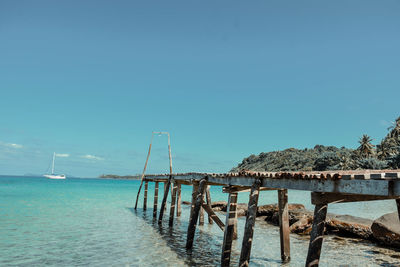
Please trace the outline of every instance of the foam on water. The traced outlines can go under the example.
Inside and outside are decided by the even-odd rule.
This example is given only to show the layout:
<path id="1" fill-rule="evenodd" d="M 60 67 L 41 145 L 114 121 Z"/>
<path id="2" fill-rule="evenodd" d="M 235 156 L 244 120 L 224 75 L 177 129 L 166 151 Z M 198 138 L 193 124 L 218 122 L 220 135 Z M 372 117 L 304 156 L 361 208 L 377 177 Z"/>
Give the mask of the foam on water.
<path id="1" fill-rule="evenodd" d="M 189 207 L 184 205 L 182 216 L 175 219 L 174 228 L 168 227 L 169 209 L 166 213 L 163 225 L 159 226 L 152 218 L 153 186 L 150 182 L 149 191 L 148 209 L 145 213 L 141 208 L 142 198 L 137 211 L 132 210 L 138 187 L 139 181 L 92 179 L 51 180 L 43 178 L 11 177 L 0 177 L 0 266 L 39 266 L 43 265 L 58 266 L 210 266 L 219 265 L 223 232 L 215 225 L 206 224 L 197 229 L 193 251 L 186 251 L 185 246 L 188 223 Z M 354 266 L 400 266 L 400 253 L 390 249 L 378 248 L 373 244 L 355 239 L 346 239 L 330 236 L 324 241 L 320 266 L 335 266 L 339 265 Z M 253 244 L 251 266 L 281 266 L 278 228 L 258 219 Z M 394 201 L 378 201 L 359 204 L 338 204 L 329 206 L 329 212 L 349 214 L 363 217 L 374 218 L 395 210 Z M 304 266 L 308 245 L 308 238 L 291 234 L 291 262 L 283 266 Z M 239 240 L 233 242 L 232 265 L 237 265 L 240 251 L 245 219 L 238 218 Z M 289 202 L 304 203 L 307 208 L 312 209 L 308 193 L 297 191 L 289 191 Z M 276 192 L 264 191 L 260 197 L 260 204 L 276 203 Z M 222 193 L 221 187 L 213 187 L 211 192 L 213 201 L 226 200 L 227 195 Z M 182 200 L 191 200 L 191 187 L 183 186 Z M 238 202 L 247 202 L 248 193 L 240 193 Z M 224 222 L 223 214 L 219 215 Z"/>

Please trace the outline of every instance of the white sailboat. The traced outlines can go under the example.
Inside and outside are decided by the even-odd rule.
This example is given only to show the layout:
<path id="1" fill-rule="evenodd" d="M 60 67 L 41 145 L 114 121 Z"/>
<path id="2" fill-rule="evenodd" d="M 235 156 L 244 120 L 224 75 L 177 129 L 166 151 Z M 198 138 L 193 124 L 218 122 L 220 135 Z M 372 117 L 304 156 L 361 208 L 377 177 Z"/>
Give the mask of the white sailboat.
<path id="1" fill-rule="evenodd" d="M 56 153 L 54 152 L 53 156 L 52 165 L 52 169 L 51 174 L 45 174 L 44 177 L 46 177 L 50 179 L 66 179 L 66 176 L 63 174 L 54 174 L 54 170 L 55 162 Z"/>

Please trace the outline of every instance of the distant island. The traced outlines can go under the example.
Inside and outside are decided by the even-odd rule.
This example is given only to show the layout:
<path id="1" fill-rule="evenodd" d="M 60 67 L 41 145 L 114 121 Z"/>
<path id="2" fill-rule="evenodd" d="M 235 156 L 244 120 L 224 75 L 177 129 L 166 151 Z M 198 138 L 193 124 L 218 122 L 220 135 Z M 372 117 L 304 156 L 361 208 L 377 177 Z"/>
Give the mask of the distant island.
<path id="1" fill-rule="evenodd" d="M 396 169 L 400 168 L 400 116 L 389 129 L 387 135 L 376 146 L 372 144 L 372 140 L 368 135 L 364 134 L 359 141 L 360 146 L 356 149 L 352 149 L 341 147 L 317 145 L 313 148 L 298 149 L 294 148 L 285 149 L 284 151 L 263 152 L 258 155 L 251 155 L 243 159 L 244 160 L 231 170 L 231 172 L 237 172 L 241 170 L 264 171 L 314 171 L 337 170 L 377 169 Z"/>
<path id="2" fill-rule="evenodd" d="M 103 174 L 99 176 L 99 178 L 116 179 L 131 179 L 140 180 L 141 178 L 141 176 L 139 175 L 129 175 L 121 176 L 113 174 Z"/>

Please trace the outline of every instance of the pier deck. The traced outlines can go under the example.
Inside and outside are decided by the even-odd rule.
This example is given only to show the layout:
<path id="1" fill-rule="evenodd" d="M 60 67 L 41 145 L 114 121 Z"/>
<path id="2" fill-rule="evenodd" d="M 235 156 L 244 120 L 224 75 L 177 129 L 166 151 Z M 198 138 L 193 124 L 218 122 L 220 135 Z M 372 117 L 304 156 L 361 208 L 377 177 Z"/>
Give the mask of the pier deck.
<path id="1" fill-rule="evenodd" d="M 156 182 L 155 200 L 158 201 L 158 186 L 159 182 L 164 182 L 164 195 L 159 215 L 159 223 L 162 222 L 168 194 L 171 190 L 171 203 L 169 225 L 173 228 L 173 220 L 176 206 L 176 216 L 180 215 L 181 209 L 180 184 L 193 185 L 192 203 L 187 236 L 186 249 L 193 248 L 197 220 L 200 224 L 204 223 L 204 211 L 208 213 L 210 223 L 215 222 L 224 232 L 224 238 L 221 256 L 221 266 L 229 266 L 232 240 L 237 238 L 237 217 L 236 212 L 237 196 L 239 192 L 250 192 L 246 221 L 239 266 L 249 266 L 251 246 L 255 223 L 255 219 L 260 191 L 267 190 L 278 190 L 278 199 L 281 248 L 281 257 L 283 262 L 290 261 L 290 250 L 288 204 L 287 189 L 311 191 L 311 201 L 315 206 L 313 222 L 308 253 L 305 266 L 318 266 L 322 247 L 326 216 L 328 204 L 332 203 L 366 201 L 388 199 L 396 199 L 397 209 L 400 209 L 400 170 L 362 170 L 358 171 L 293 172 L 260 172 L 244 171 L 236 173 L 190 173 L 168 174 L 144 175 L 142 181 L 147 189 L 147 183 Z M 223 186 L 223 191 L 228 193 L 228 204 L 225 225 L 215 214 L 211 208 L 211 199 L 208 187 L 214 185 Z M 145 190 L 143 207 L 147 208 L 147 190 Z M 157 205 L 155 201 L 153 214 L 157 216 Z M 206 195 L 207 202 L 203 201 Z"/>

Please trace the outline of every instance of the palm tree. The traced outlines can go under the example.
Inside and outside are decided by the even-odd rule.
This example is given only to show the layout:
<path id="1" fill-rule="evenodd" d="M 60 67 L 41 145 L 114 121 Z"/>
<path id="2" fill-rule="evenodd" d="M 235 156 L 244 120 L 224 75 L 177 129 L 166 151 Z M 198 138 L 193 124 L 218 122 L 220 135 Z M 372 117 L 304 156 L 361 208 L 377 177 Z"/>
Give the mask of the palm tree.
<path id="1" fill-rule="evenodd" d="M 397 144 L 395 139 L 389 136 L 388 136 L 384 138 L 378 146 L 377 144 L 377 155 L 380 160 L 384 160 L 392 156 L 396 153 Z"/>
<path id="2" fill-rule="evenodd" d="M 400 117 L 399 117 L 395 120 L 396 121 L 392 123 L 393 125 L 389 127 L 388 126 L 388 130 L 390 130 L 390 134 L 389 132 L 390 137 L 397 138 L 395 139 L 399 138 L 400 134 Z"/>
<path id="3" fill-rule="evenodd" d="M 372 142 L 372 140 L 368 135 L 364 134 L 360 139 L 359 141 L 360 145 L 357 149 L 357 150 L 359 154 L 362 158 L 367 158 L 371 156 L 374 152 L 374 145 L 370 142 Z"/>

